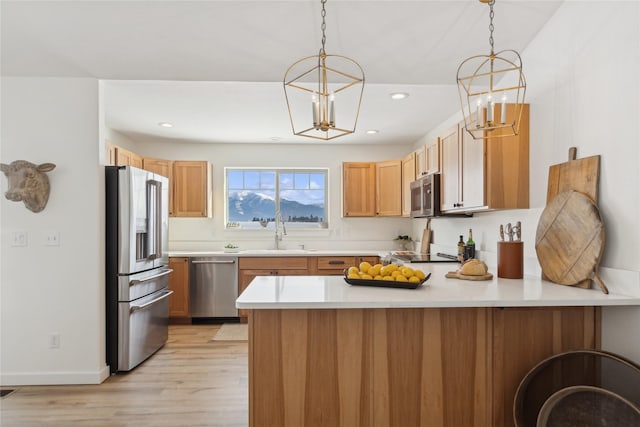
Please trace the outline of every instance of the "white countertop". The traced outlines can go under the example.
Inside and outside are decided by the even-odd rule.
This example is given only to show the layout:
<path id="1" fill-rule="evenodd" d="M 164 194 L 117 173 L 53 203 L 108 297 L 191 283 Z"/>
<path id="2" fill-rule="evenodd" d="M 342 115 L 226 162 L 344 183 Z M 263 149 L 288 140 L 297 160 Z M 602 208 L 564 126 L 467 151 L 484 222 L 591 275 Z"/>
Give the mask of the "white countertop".
<path id="1" fill-rule="evenodd" d="M 241 250 L 233 252 L 229 251 L 169 251 L 168 254 L 171 257 L 188 257 L 211 256 L 242 256 L 261 257 L 284 256 L 378 256 L 392 252 L 388 250 L 338 250 L 316 249 L 249 249 L 247 250 Z"/>
<path id="2" fill-rule="evenodd" d="M 431 264 L 421 264 L 418 268 L 433 275 L 418 289 L 400 289 L 366 286 L 354 286 L 347 284 L 342 276 L 257 276 L 236 301 L 236 307 L 243 309 L 281 309 L 392 308 L 453 307 L 523 307 L 546 306 L 611 306 L 640 305 L 640 297 L 611 294 L 607 295 L 596 289 L 583 289 L 555 284 L 536 277 L 526 277 L 522 279 L 503 279 L 494 274 L 493 280 L 483 281 L 470 281 L 444 278 L 445 272 L 454 270 L 459 266 L 454 263 L 435 263 Z"/>

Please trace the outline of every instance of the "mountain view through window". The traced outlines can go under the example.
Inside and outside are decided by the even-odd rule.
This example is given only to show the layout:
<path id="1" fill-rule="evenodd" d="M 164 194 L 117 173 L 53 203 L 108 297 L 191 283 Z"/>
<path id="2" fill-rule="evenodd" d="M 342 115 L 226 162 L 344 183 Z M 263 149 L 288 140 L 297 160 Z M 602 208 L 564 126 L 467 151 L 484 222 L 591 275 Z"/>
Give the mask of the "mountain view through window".
<path id="1" fill-rule="evenodd" d="M 327 202 L 327 169 L 312 170 L 290 169 L 235 169 L 227 168 L 226 173 L 227 217 L 227 228 L 273 228 L 275 223 L 278 211 L 287 227 L 300 228 L 327 228 L 327 214 L 326 210 Z"/>

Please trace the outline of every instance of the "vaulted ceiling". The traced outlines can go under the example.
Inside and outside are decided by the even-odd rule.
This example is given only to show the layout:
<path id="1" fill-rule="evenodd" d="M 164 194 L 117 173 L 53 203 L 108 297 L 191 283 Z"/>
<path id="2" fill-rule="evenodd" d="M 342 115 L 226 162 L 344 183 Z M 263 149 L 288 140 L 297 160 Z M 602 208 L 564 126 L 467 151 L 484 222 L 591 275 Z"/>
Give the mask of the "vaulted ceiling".
<path id="1" fill-rule="evenodd" d="M 166 140 L 202 142 L 314 143 L 318 141 L 292 135 L 282 85 L 283 73 L 295 60 L 317 53 L 320 46 L 321 0 L 145 1 L 4 1 L 0 2 L 1 70 L 3 76 L 89 77 L 104 80 L 103 99 L 106 125 L 138 141 Z M 354 58 L 364 68 L 366 82 L 357 133 L 330 142 L 344 144 L 411 143 L 460 109 L 455 78 L 458 65 L 469 56 L 489 53 L 489 7 L 477 0 L 419 1 L 370 1 L 328 0 L 326 4 L 326 52 Z M 494 37 L 496 50 L 511 49 L 522 51 L 551 17 L 561 3 L 557 1 L 496 0 Z M 408 92 L 409 98 L 396 102 L 389 98 L 391 92 Z M 158 122 L 171 122 L 174 128 L 161 128 Z M 377 129 L 379 134 L 366 135 L 368 129 Z"/>

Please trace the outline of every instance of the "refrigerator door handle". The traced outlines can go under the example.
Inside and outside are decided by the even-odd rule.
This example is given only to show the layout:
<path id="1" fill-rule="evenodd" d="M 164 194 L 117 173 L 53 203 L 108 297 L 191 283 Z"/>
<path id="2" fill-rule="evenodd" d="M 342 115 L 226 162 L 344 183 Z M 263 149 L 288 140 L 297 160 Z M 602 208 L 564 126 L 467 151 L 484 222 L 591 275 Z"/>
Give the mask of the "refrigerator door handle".
<path id="1" fill-rule="evenodd" d="M 135 279 L 130 281 L 128 285 L 132 286 L 149 281 L 165 276 L 173 272 L 173 269 L 163 269 L 160 273 L 145 277 L 146 278 L 140 279 Z"/>
<path id="2" fill-rule="evenodd" d="M 146 303 L 139 305 L 135 305 L 131 306 L 130 310 L 130 314 L 136 311 L 142 310 L 149 307 L 154 304 L 164 299 L 169 297 L 170 295 L 174 293 L 175 292 L 171 290 L 163 291 L 163 295 L 160 296 Z"/>
<path id="3" fill-rule="evenodd" d="M 149 225 L 148 228 L 149 232 L 148 239 L 148 244 L 151 252 L 148 257 L 149 260 L 153 260 L 161 258 L 162 252 L 162 193 L 161 182 L 156 180 L 147 180 L 147 209 Z"/>

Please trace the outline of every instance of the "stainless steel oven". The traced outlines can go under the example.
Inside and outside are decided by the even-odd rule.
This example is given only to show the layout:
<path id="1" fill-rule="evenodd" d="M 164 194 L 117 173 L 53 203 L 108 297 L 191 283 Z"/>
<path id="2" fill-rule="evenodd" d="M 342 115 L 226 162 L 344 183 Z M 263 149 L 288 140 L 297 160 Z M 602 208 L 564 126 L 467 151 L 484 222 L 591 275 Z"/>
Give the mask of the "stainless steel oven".
<path id="1" fill-rule="evenodd" d="M 440 215 L 440 174 L 435 173 L 424 175 L 410 184 L 411 202 L 411 210 L 410 214 L 412 218 L 427 217 L 434 217 Z"/>

